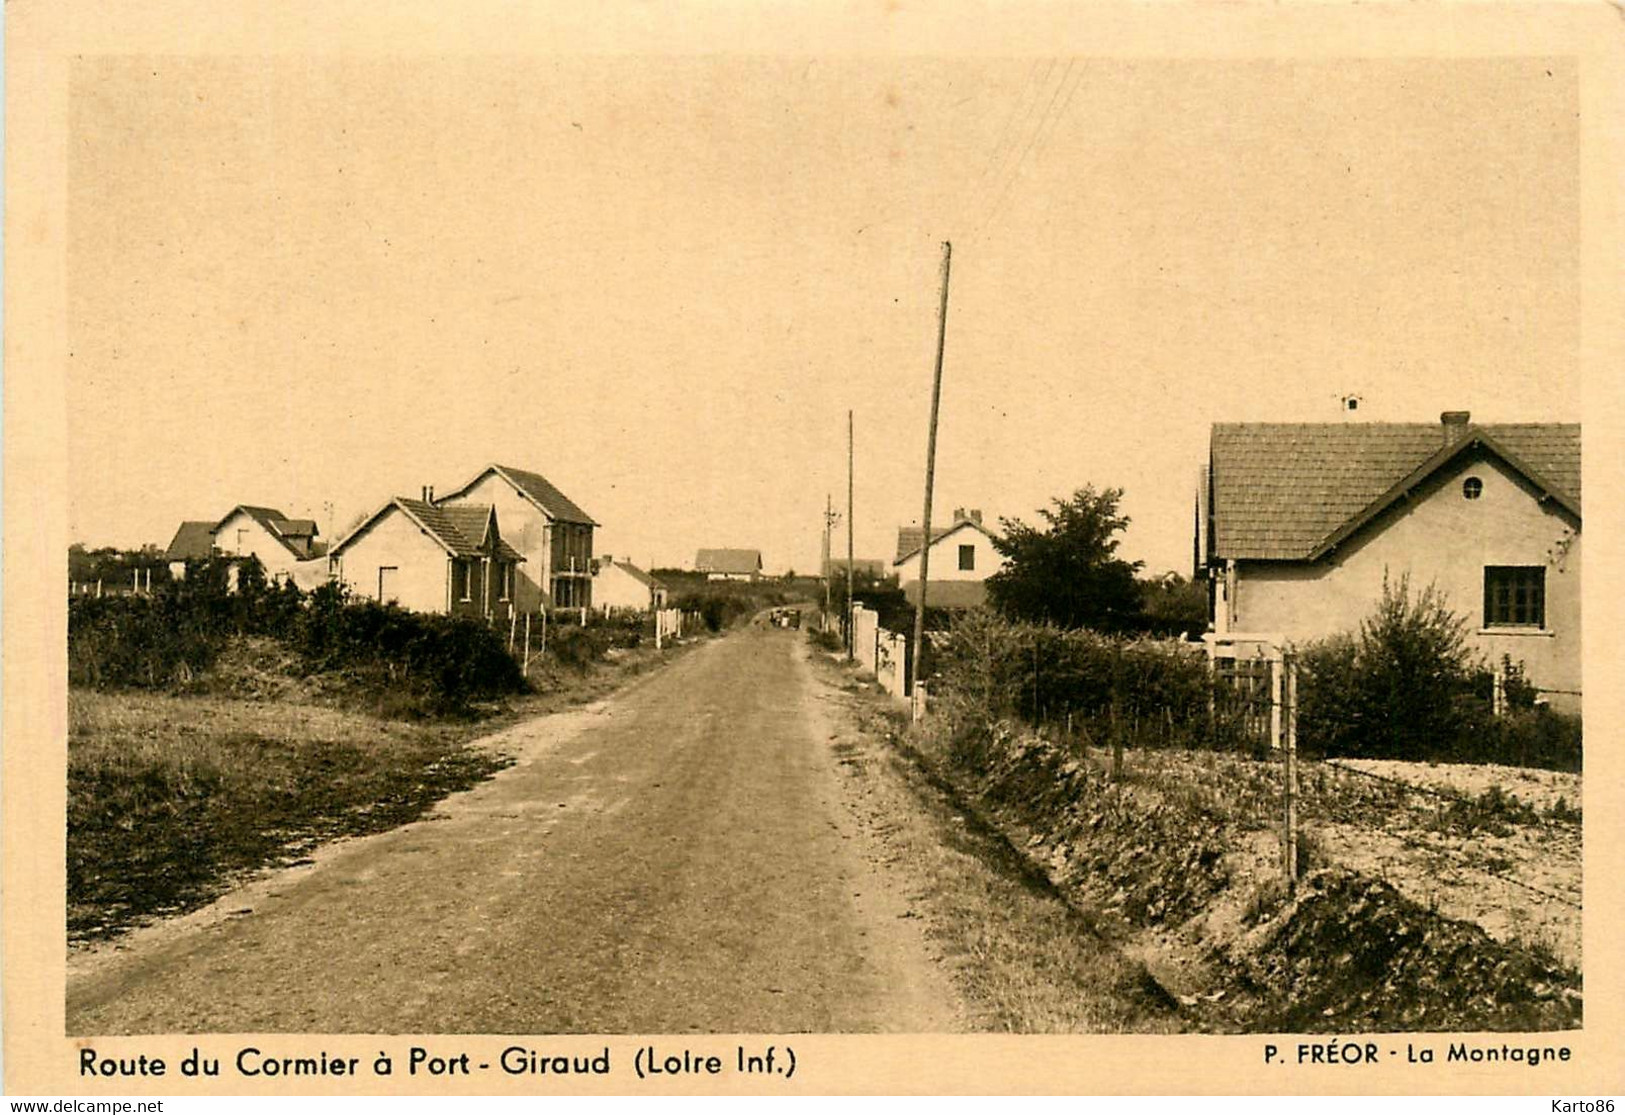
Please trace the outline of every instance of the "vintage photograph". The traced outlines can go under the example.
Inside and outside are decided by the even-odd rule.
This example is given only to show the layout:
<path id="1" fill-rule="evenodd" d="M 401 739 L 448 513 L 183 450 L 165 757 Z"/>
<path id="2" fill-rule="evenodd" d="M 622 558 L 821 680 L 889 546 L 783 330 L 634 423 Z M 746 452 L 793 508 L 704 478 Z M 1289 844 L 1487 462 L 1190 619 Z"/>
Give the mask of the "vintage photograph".
<path id="1" fill-rule="evenodd" d="M 1199 1033 L 1562 1032 L 1582 1026 L 1580 120 L 1573 58 L 1116 59 L 1055 57 L 602 57 L 82 56 L 70 62 L 67 148 L 67 1034 Z M 1538 1061 L 1562 1033 L 1472 1054 Z"/>

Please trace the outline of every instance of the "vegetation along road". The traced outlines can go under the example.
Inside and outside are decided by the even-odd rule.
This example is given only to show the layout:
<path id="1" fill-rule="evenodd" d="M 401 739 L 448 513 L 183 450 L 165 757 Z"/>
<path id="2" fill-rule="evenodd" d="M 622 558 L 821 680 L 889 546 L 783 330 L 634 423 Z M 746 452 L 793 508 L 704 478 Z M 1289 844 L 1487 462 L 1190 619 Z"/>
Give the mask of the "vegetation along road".
<path id="1" fill-rule="evenodd" d="M 208 908 L 69 958 L 68 1029 L 73 1034 L 222 1031 L 425 1032 L 646 1032 L 947 1031 L 987 1024 L 956 991 L 952 951 L 929 934 L 928 869 L 894 851 L 899 826 L 931 824 L 919 803 L 899 822 L 900 787 L 853 776 L 852 749 L 830 725 L 840 713 L 836 673 L 798 633 L 755 625 L 709 645 L 583 709 L 529 720 L 486 741 L 518 761 L 489 782 L 447 799 L 423 822 L 324 849 L 311 864 L 262 877 Z"/>

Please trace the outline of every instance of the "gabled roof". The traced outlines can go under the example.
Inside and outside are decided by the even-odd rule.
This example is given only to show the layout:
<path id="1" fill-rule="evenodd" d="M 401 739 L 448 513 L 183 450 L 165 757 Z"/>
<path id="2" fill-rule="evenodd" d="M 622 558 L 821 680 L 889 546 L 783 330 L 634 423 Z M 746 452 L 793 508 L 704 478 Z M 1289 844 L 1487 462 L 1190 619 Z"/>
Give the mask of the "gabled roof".
<path id="1" fill-rule="evenodd" d="M 436 497 L 437 504 L 462 495 L 488 475 L 494 473 L 506 481 L 520 494 L 553 520 L 593 526 L 599 525 L 591 517 L 540 474 L 510 466 L 491 464 L 463 485 L 452 491 Z"/>
<path id="2" fill-rule="evenodd" d="M 165 552 L 166 559 L 170 561 L 199 560 L 208 559 L 212 554 L 215 523 L 211 521 L 183 521 Z"/>
<path id="3" fill-rule="evenodd" d="M 248 515 L 295 557 L 303 560 L 312 556 L 311 539 L 316 531 L 315 521 L 311 520 L 288 520 L 280 510 L 254 505 L 238 505 L 214 525 L 211 533 L 216 532 L 228 521 L 240 512 Z"/>
<path id="4" fill-rule="evenodd" d="M 454 558 L 477 558 L 492 555 L 487 528 L 493 509 L 488 505 L 463 505 L 456 507 L 442 507 L 417 499 L 394 497 L 331 548 L 331 553 L 338 554 L 391 510 L 398 509 L 420 528 L 423 533 Z M 524 561 L 524 557 L 503 541 L 497 539 L 493 555 L 512 561 Z"/>
<path id="5" fill-rule="evenodd" d="M 893 562 L 894 566 L 899 565 L 916 554 L 921 550 L 924 536 L 923 528 L 916 526 L 899 527 L 898 536 L 897 555 Z M 969 527 L 983 534 L 991 540 L 997 537 L 982 524 L 968 518 L 959 518 L 949 526 L 933 532 L 932 542 L 933 546 L 949 536 L 964 528 Z"/>
<path id="6" fill-rule="evenodd" d="M 758 573 L 763 566 L 759 549 L 745 549 L 715 548 L 717 549 L 699 549 L 695 563 L 695 570 L 699 572 L 732 573 Z"/>
<path id="7" fill-rule="evenodd" d="M 1450 429 L 1429 423 L 1360 423 L 1338 424 L 1243 423 L 1213 425 L 1210 453 L 1211 559 L 1316 560 L 1340 544 L 1433 475 L 1467 453 L 1484 453 L 1499 459 L 1525 479 L 1544 498 L 1580 518 L 1580 424 L 1482 424 Z"/>

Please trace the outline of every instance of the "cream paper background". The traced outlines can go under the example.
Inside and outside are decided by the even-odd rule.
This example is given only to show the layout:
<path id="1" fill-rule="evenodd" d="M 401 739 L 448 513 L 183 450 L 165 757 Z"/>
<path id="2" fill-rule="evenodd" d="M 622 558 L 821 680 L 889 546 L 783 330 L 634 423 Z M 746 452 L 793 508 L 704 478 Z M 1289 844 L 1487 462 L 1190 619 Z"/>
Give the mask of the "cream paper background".
<path id="1" fill-rule="evenodd" d="M 726 56 L 740 60 L 741 98 L 770 93 L 749 83 L 791 57 L 853 67 L 1080 57 L 1129 64 L 1277 63 L 1391 59 L 1426 79 L 1430 60 L 1547 59 L 1578 88 L 1579 205 L 1554 165 L 1552 226 L 1578 226 L 1578 276 L 1557 273 L 1543 313 L 1505 337 L 1505 360 L 1556 352 L 1576 363 L 1551 375 L 1558 406 L 1583 418 L 1592 556 L 1585 597 L 1589 730 L 1586 811 L 1585 1030 L 1527 1043 L 1571 1045 L 1571 1064 L 1310 1069 L 1261 1065 L 1265 1036 L 765 1036 L 749 1044 L 793 1044 L 800 1067 L 789 1083 L 738 1076 L 651 1086 L 628 1075 L 635 1038 L 530 1040 L 521 1044 L 558 1052 L 616 1049 L 616 1075 L 566 1083 L 601 1091 L 714 1090 L 958 1092 L 1521 1092 L 1566 1095 L 1620 1092 L 1620 1010 L 1619 763 L 1617 671 L 1619 517 L 1621 342 L 1621 156 L 1625 151 L 1625 18 L 1612 6 L 1445 7 L 1315 6 L 944 5 L 932 10 L 901 4 L 626 4 L 522 9 L 504 5 L 207 4 L 11 3 L 7 18 L 6 149 L 4 763 L 4 1087 L 9 1094 L 180 1093 L 191 1085 L 217 1092 L 457 1092 L 458 1082 L 395 1077 L 257 1082 L 225 1076 L 198 1086 L 177 1076 L 104 1085 L 77 1076 L 75 1042 L 63 1036 L 64 546 L 91 528 L 95 494 L 70 491 L 77 475 L 107 474 L 142 434 L 157 445 L 182 435 L 193 410 L 186 393 L 127 391 L 112 405 L 72 378 L 70 293 L 89 283 L 98 232 L 154 214 L 85 206 L 68 192 L 73 74 L 149 58 L 242 82 L 245 74 L 351 66 L 362 74 L 472 67 L 604 61 L 604 72 L 656 82 L 663 67 Z M 172 1066 L 195 1045 L 223 1059 L 245 1044 L 287 1055 L 406 1053 L 409 1037 L 167 1035 L 94 1041 L 101 1054 L 163 1056 Z M 425 337 L 396 338 L 390 367 L 368 368 L 346 388 L 432 397 L 444 387 Z M 794 212 L 810 215 L 849 204 L 837 179 L 812 177 Z M 423 1039 L 433 1050 L 493 1058 L 510 1040 L 486 1036 Z M 1487 399 L 1526 412 L 1532 400 L 1497 396 L 1493 368 L 1460 385 L 1477 408 Z M 261 401 L 264 384 L 220 374 L 214 405 Z M 1462 71 L 1461 100 L 1496 97 L 1493 67 Z M 369 296 L 334 274 L 314 276 L 365 319 Z M 472 1086 L 523 1093 L 557 1081 L 496 1075 Z M 923 303 L 936 257 L 922 234 L 918 262 L 894 265 L 919 276 Z M 916 485 L 918 438 L 907 436 L 891 468 Z M 729 1056 L 735 1041 L 721 1035 L 660 1043 Z M 220 137 L 164 136 L 192 155 Z M 1460 155 L 1442 151 L 1431 173 L 1448 180 Z M 1334 393 L 1344 382 L 1317 366 L 1315 389 Z M 714 196 L 671 198 L 676 208 L 706 209 Z M 1443 1047 L 1443 1038 L 1402 1034 L 1398 1041 Z M 389 427 L 371 432 L 387 466 Z M 899 396 L 899 415 L 912 417 L 913 386 Z M 1129 383 L 1101 387 L 1121 406 Z M 704 152 L 703 130 L 676 135 Z M 952 185 L 941 178 L 918 184 L 925 195 Z M 655 133 L 648 121 L 626 120 L 627 131 Z M 476 169 L 485 147 L 457 153 Z M 138 349 L 141 321 L 121 323 Z M 309 212 L 318 238 L 330 214 Z M 1311 318 L 1282 324 L 1312 336 Z M 718 415 L 679 414 L 703 427 Z M 961 466 L 995 468 L 971 453 Z M 94 193 L 116 206 L 118 188 Z"/>

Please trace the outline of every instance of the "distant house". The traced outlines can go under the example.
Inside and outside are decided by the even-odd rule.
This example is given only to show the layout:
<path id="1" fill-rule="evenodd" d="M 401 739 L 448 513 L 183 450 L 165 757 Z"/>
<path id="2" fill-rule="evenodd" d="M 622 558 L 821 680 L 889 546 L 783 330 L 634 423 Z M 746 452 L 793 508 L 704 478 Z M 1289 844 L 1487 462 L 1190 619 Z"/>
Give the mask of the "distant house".
<path id="1" fill-rule="evenodd" d="M 213 551 L 224 557 L 256 556 L 271 581 L 291 580 L 303 588 L 313 587 L 327 579 L 326 545 L 316 540 L 317 530 L 314 520 L 291 519 L 276 509 L 240 504 L 212 527 Z"/>
<path id="2" fill-rule="evenodd" d="M 585 607 L 593 604 L 591 559 L 595 521 L 542 475 L 510 466 L 491 464 L 459 487 L 437 498 L 429 488 L 425 497 L 438 506 L 485 505 L 494 507 L 508 543 L 526 559 L 515 590 L 514 604 L 522 611 L 534 611 L 542 607 Z"/>
<path id="3" fill-rule="evenodd" d="M 1299 642 L 1355 629 L 1381 598 L 1383 579 L 1408 575 L 1414 592 L 1433 584 L 1446 595 L 1449 608 L 1470 618 L 1470 645 L 1493 664 L 1505 657 L 1523 663 L 1533 684 L 1553 691 L 1552 705 L 1577 705 L 1580 687 L 1581 429 L 1578 424 L 1472 424 L 1468 412 L 1445 412 L 1440 423 L 1220 424 L 1212 428 L 1208 469 L 1199 497 L 1197 552 L 1212 584 L 1212 628 L 1221 637 L 1253 632 Z"/>
<path id="4" fill-rule="evenodd" d="M 738 549 L 720 548 L 699 550 L 695 562 L 695 571 L 706 574 L 708 580 L 726 580 L 755 581 L 760 578 L 762 571 L 762 559 L 759 551 L 754 549 Z"/>
<path id="5" fill-rule="evenodd" d="M 592 598 L 595 606 L 606 611 L 620 609 L 643 611 L 666 608 L 667 604 L 667 588 L 661 581 L 629 562 L 615 560 L 610 554 L 595 559 Z"/>
<path id="6" fill-rule="evenodd" d="M 214 521 L 182 521 L 164 555 L 172 578 L 179 580 L 185 578 L 187 562 L 208 560 L 212 556 L 214 543 L 213 539 Z"/>
<path id="7" fill-rule="evenodd" d="M 336 576 L 355 597 L 397 603 L 408 610 L 504 620 L 514 615 L 517 569 L 525 557 L 501 538 L 496 511 L 491 505 L 465 504 L 439 506 L 423 500 L 395 497 L 334 545 L 329 556 Z"/>
<path id="8" fill-rule="evenodd" d="M 1005 560 L 993 546 L 994 535 L 983 524 L 981 510 L 955 508 L 950 525 L 933 531 L 928 572 L 930 581 L 926 604 L 931 607 L 967 608 L 986 603 L 985 579 L 1004 566 Z M 920 526 L 904 526 L 898 530 L 897 554 L 892 568 L 909 600 L 918 603 L 921 558 L 925 533 Z"/>

